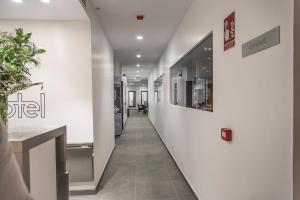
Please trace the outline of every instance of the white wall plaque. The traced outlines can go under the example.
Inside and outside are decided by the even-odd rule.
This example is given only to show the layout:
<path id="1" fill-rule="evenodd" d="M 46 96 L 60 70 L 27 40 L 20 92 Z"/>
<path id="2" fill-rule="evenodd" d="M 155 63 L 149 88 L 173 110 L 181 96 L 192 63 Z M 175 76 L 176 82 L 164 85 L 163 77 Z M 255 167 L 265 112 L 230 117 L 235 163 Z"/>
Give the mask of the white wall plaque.
<path id="1" fill-rule="evenodd" d="M 280 26 L 277 27 L 257 37 L 242 45 L 242 56 L 243 58 L 251 55 L 264 50 L 272 47 L 276 45 L 280 44 Z"/>

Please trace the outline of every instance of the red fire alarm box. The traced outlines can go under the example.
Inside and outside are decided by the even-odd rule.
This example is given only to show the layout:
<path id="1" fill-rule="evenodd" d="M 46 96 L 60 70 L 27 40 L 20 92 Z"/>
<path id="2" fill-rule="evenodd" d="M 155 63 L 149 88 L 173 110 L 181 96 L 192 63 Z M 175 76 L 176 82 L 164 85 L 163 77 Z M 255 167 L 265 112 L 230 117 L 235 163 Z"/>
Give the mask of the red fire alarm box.
<path id="1" fill-rule="evenodd" d="M 223 140 L 228 141 L 232 141 L 232 130 L 227 128 L 222 128 L 221 131 L 221 136 Z"/>
<path id="2" fill-rule="evenodd" d="M 144 15 L 137 15 L 137 20 L 142 21 L 144 20 Z"/>
<path id="3" fill-rule="evenodd" d="M 224 21 L 224 51 L 225 51 L 235 46 L 235 12 L 232 12 Z"/>

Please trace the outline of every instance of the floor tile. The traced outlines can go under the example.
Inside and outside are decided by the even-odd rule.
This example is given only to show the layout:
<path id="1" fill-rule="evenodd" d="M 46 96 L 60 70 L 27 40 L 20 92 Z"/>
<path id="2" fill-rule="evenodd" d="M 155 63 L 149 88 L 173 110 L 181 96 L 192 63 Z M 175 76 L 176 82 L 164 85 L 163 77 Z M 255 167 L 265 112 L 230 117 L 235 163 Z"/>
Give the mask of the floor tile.
<path id="1" fill-rule="evenodd" d="M 150 123 L 149 119 L 141 113 L 131 112 L 131 116 L 127 122 L 122 136 L 116 138 L 116 146 L 106 169 L 101 179 L 100 186 L 100 190 L 97 195 L 77 196 L 71 196 L 69 200 L 196 200 L 188 185 L 155 130 Z"/>
<path id="2" fill-rule="evenodd" d="M 137 181 L 136 186 L 136 199 L 165 199 L 172 198 L 176 199 L 176 193 L 172 185 L 172 182 L 170 181 L 164 181 L 158 180 L 152 181 L 154 180 L 147 181 L 149 180 L 144 180 L 142 181 Z"/>

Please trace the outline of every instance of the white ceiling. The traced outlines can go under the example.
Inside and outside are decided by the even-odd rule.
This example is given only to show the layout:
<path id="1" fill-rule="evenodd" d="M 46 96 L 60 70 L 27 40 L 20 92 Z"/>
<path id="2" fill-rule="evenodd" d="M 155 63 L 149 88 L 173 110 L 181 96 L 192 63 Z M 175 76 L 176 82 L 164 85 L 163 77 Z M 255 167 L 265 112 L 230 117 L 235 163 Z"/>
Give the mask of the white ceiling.
<path id="1" fill-rule="evenodd" d="M 88 20 L 88 16 L 82 7 L 79 0 L 50 0 L 50 3 L 44 3 L 39 0 L 23 0 L 23 3 L 17 3 L 10 0 L 0 0 L 0 19 L 13 19 L 36 20 Z"/>
<path id="2" fill-rule="evenodd" d="M 126 74 L 128 82 L 129 81 L 140 81 L 142 79 L 148 78 L 148 76 L 151 72 L 153 68 L 153 64 L 144 64 L 140 66 L 142 67 L 138 67 L 130 65 L 126 65 L 122 67 L 123 74 Z"/>
<path id="3" fill-rule="evenodd" d="M 99 18 L 116 53 L 116 57 L 123 67 L 123 73 L 125 73 L 130 80 L 137 74 L 137 69 L 136 64 L 138 63 L 142 64 L 139 70 L 140 77 L 147 77 L 151 71 L 153 66 L 157 63 L 162 53 L 173 33 L 176 29 L 187 10 L 193 0 L 92 0 L 94 6 L 99 8 L 98 13 Z M 145 17 L 144 21 L 137 21 L 136 16 L 142 13 Z M 144 37 L 144 41 L 137 41 L 136 36 L 141 33 Z M 137 52 L 142 53 L 142 58 L 138 59 L 136 57 Z"/>

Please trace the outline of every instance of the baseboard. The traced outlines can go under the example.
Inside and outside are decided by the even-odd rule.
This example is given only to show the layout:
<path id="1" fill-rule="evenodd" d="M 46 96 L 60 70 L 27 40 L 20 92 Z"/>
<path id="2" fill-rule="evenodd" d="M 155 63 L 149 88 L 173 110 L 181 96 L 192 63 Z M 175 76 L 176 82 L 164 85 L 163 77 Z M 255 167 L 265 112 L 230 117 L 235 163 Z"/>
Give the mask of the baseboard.
<path id="1" fill-rule="evenodd" d="M 112 151 L 107 162 L 102 174 L 100 178 L 97 182 L 96 186 L 93 184 L 94 187 L 90 189 L 83 185 L 81 190 L 76 190 L 70 191 L 70 194 L 71 196 L 76 195 L 90 195 L 97 194 L 98 190 L 99 192 L 100 183 L 103 178 L 103 175 L 107 169 L 107 168 L 109 161 L 110 163 L 111 157 L 115 149 L 115 146 L 114 146 Z M 193 193 L 194 198 L 197 200 L 199 200 L 199 199 L 190 184 L 188 180 L 178 165 L 176 161 L 166 145 L 165 141 L 164 141 L 155 127 L 150 119 L 148 118 L 149 121 L 152 126 L 155 130 L 157 134 L 163 143 L 168 152 L 168 153 L 173 160 L 176 165 L 177 168 L 181 174 L 184 178 L 185 181 Z"/>
<path id="2" fill-rule="evenodd" d="M 167 150 L 168 152 L 168 153 L 173 160 L 177 168 L 181 174 L 184 178 L 185 181 L 189 187 L 192 192 L 195 199 L 198 200 L 199 200 L 199 199 L 194 191 L 193 187 L 190 184 L 188 180 L 178 165 L 175 159 L 174 160 L 174 156 L 171 153 L 162 137 L 161 137 L 159 133 L 150 119 L 149 117 L 148 119 L 149 121 L 152 126 L 155 130 L 157 134 L 163 143 L 163 144 Z"/>
<path id="3" fill-rule="evenodd" d="M 83 195 L 91 195 L 96 194 L 96 189 L 93 181 L 89 182 L 80 182 L 70 183 L 73 185 L 70 185 L 70 190 L 69 192 L 70 196 Z"/>
<path id="4" fill-rule="evenodd" d="M 115 149 L 115 144 L 108 159 L 106 163 L 106 165 L 101 175 L 101 176 L 98 181 L 95 189 L 96 193 L 100 192 L 99 191 L 100 185 L 101 180 L 103 179 L 103 175 L 104 175 L 107 169 L 108 165 L 108 164 L 110 161 L 112 156 Z"/>

